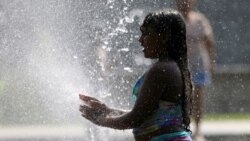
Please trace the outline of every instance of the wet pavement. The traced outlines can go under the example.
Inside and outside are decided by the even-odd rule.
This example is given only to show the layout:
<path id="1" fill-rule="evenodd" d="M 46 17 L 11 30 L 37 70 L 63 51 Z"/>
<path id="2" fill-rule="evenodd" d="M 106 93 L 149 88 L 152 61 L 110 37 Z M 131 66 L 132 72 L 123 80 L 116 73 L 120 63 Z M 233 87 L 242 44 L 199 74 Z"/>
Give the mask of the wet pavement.
<path id="1" fill-rule="evenodd" d="M 62 126 L 58 127 L 50 126 L 29 126 L 7 127 L 0 127 L 0 141 L 96 141 L 100 140 L 105 141 L 105 140 L 110 141 L 134 141 L 130 130 L 124 131 L 119 131 L 105 132 L 100 135 L 103 139 L 98 139 L 98 138 L 90 134 L 89 130 L 83 127 L 78 126 L 74 126 L 68 125 L 70 126 Z M 250 141 L 250 121 L 245 121 L 207 121 L 203 123 L 201 129 L 205 136 L 208 141 Z"/>

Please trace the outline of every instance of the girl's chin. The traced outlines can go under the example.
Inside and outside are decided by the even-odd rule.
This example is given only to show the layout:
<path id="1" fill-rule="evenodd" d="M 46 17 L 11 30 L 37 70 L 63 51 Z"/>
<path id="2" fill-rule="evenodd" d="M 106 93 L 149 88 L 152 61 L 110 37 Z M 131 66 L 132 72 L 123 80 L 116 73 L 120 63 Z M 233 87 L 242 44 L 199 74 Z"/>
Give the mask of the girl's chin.
<path id="1" fill-rule="evenodd" d="M 152 55 L 151 55 L 144 53 L 144 57 L 150 59 L 157 59 L 159 57 Z"/>
<path id="2" fill-rule="evenodd" d="M 150 59 L 154 59 L 157 58 L 148 54 L 145 54 L 144 52 L 144 57 Z"/>

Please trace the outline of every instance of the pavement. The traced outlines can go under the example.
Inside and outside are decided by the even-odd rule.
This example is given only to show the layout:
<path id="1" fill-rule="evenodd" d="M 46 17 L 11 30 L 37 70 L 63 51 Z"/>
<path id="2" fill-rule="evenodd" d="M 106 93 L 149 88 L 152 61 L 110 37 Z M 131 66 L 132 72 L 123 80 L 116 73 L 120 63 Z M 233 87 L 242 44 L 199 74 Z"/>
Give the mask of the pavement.
<path id="1" fill-rule="evenodd" d="M 0 140 L 28 139 L 35 138 L 62 138 L 60 137 L 69 138 L 75 138 L 82 139 L 87 137 L 91 132 L 89 128 L 85 128 L 82 126 L 77 125 L 57 126 L 42 126 L 38 125 L 36 126 L 13 126 L 7 127 L 1 126 L 0 129 Z M 250 136 L 250 120 L 244 120 L 246 121 L 240 120 L 242 121 L 206 121 L 201 124 L 201 130 L 204 134 L 206 136 L 242 136 L 242 135 L 246 136 Z M 108 132 L 104 131 L 103 135 L 107 134 L 107 133 L 117 138 L 129 138 L 126 140 L 132 139 L 132 135 L 131 130 L 120 131 L 118 130 L 109 130 Z M 191 123 L 191 128 L 192 130 L 194 126 Z M 107 130 L 106 127 L 105 130 Z"/>
<path id="2" fill-rule="evenodd" d="M 203 122 L 201 128 L 201 132 L 205 134 L 205 135 L 212 136 L 230 135 L 250 135 L 250 120 L 244 120 L 236 121 L 231 120 L 233 121 L 209 121 Z M 191 128 L 194 129 L 193 127 L 195 126 L 191 125 Z"/>

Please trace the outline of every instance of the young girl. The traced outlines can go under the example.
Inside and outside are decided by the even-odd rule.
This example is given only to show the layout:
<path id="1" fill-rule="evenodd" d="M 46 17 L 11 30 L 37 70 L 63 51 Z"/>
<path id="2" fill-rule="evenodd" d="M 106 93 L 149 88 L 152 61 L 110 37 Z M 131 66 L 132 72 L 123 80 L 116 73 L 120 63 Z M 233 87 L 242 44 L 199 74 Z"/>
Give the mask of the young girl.
<path id="1" fill-rule="evenodd" d="M 148 71 L 139 78 L 133 89 L 133 96 L 136 97 L 134 106 L 131 111 L 127 112 L 109 108 L 104 104 L 95 98 L 83 95 L 80 94 L 80 99 L 90 106 L 80 105 L 80 109 L 82 116 L 97 125 L 117 129 L 133 129 L 133 133 L 136 141 L 191 141 L 190 134 L 190 118 L 191 109 L 190 107 L 192 88 L 187 62 L 187 56 L 186 33 L 185 24 L 182 18 L 178 12 L 173 10 L 168 10 L 155 13 L 151 13 L 146 16 L 143 23 L 140 28 L 142 34 L 139 40 L 143 49 L 144 57 L 152 59 L 159 59 L 156 63 L 151 66 Z"/>

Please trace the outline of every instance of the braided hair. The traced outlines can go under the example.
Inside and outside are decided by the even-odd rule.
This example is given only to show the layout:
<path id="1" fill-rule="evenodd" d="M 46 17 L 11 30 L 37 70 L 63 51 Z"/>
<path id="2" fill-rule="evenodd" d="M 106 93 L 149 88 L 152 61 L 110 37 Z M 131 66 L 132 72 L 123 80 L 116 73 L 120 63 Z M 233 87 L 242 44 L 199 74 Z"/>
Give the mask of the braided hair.
<path id="1" fill-rule="evenodd" d="M 163 54 L 172 59 L 176 62 L 181 71 L 182 79 L 184 83 L 183 93 L 181 97 L 183 124 L 184 128 L 188 131 L 190 131 L 190 121 L 192 97 L 192 85 L 190 76 L 190 72 L 188 68 L 187 52 L 186 35 L 186 30 L 185 23 L 181 15 L 175 10 L 168 9 L 168 10 L 152 13 L 150 13 L 146 16 L 142 26 L 146 28 L 150 26 L 151 27 L 159 34 L 167 34 L 167 38 L 166 49 L 167 53 Z"/>

